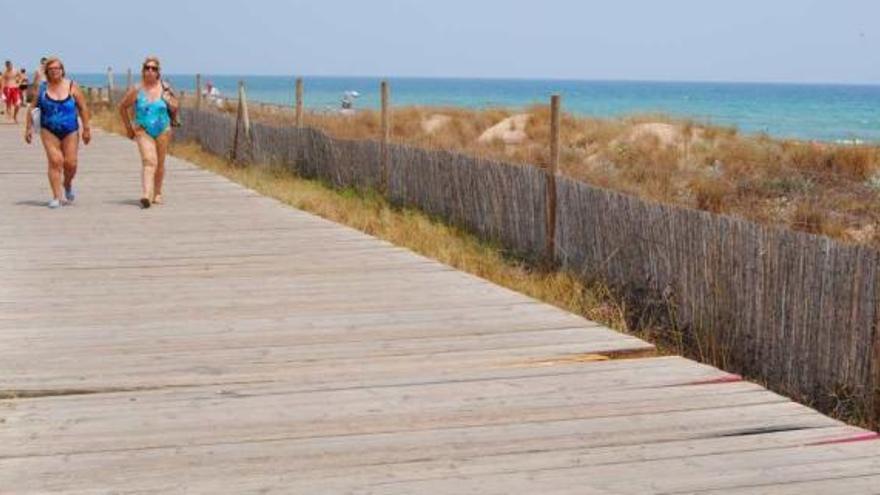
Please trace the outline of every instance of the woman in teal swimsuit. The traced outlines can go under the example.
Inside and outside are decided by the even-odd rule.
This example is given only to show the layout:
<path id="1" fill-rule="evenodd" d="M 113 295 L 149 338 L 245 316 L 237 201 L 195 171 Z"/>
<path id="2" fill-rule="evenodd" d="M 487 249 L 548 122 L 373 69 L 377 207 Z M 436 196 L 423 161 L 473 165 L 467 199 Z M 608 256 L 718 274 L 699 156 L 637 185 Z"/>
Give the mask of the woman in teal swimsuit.
<path id="1" fill-rule="evenodd" d="M 119 106 L 120 115 L 130 138 L 136 141 L 142 160 L 142 181 L 143 189 L 140 203 L 143 208 L 148 208 L 153 204 L 162 204 L 162 188 L 165 170 L 165 158 L 171 135 L 171 123 L 168 110 L 177 111 L 178 102 L 170 88 L 161 81 L 160 64 L 158 57 L 146 57 L 142 67 L 142 81 L 140 85 L 129 89 Z M 134 118 L 132 122 L 132 110 Z"/>

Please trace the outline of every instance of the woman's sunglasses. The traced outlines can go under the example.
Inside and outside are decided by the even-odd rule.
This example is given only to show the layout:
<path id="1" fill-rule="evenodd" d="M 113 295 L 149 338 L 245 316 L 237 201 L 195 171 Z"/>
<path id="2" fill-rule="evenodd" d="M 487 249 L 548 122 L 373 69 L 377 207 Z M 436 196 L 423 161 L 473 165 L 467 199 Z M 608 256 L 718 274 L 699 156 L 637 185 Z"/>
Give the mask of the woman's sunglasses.
<path id="1" fill-rule="evenodd" d="M 159 67 L 154 65 L 144 65 L 143 68 L 144 72 L 145 71 L 159 72 Z"/>

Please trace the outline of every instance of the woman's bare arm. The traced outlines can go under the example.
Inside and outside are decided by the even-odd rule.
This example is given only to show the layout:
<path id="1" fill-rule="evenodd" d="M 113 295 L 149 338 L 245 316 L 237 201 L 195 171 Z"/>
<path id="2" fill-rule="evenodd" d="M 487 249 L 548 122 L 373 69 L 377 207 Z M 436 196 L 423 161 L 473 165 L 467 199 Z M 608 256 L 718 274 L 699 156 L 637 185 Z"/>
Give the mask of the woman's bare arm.
<path id="1" fill-rule="evenodd" d="M 136 134 L 132 125 L 131 111 L 137 97 L 137 90 L 134 86 L 127 90 L 120 103 L 118 109 L 121 120 L 126 130 L 127 135 L 132 140 Z"/>
<path id="2" fill-rule="evenodd" d="M 91 140 L 90 121 L 90 111 L 88 107 L 87 102 L 79 87 L 75 82 L 71 86 L 71 91 L 79 111 L 79 114 L 83 124 L 82 139 L 84 144 L 88 144 Z"/>

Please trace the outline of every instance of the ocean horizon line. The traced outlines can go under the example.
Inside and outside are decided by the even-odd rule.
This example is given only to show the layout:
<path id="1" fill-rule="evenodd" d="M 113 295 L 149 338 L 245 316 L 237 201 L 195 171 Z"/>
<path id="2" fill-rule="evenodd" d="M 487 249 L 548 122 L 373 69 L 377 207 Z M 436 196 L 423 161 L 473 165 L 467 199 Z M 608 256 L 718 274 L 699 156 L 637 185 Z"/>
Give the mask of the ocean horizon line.
<path id="1" fill-rule="evenodd" d="M 333 74 L 327 75 L 323 74 L 257 73 L 197 72 L 168 72 L 167 77 L 194 77 L 198 74 L 203 76 L 222 77 L 275 78 L 289 78 L 293 81 L 297 78 L 344 79 L 366 79 L 459 81 L 542 82 L 583 83 L 620 83 L 643 84 L 746 85 L 761 86 L 808 86 L 831 87 L 862 87 L 871 88 L 880 87 L 880 82 L 826 81 L 747 80 L 703 79 L 650 79 L 628 78 L 530 77 L 482 76 L 460 76 L 456 75 L 440 76 L 416 75 L 369 75 L 357 74 L 345 75 Z M 71 75 L 106 76 L 106 70 L 102 71 L 71 71 Z M 114 78 L 125 77 L 127 69 L 121 71 L 113 70 Z"/>

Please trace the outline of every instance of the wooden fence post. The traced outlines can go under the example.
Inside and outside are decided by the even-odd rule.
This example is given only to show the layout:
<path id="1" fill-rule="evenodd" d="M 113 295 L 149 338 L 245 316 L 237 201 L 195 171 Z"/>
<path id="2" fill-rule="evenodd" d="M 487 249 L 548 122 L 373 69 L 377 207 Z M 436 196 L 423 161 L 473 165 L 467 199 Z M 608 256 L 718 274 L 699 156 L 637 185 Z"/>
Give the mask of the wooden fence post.
<path id="1" fill-rule="evenodd" d="M 232 161 L 237 163 L 243 161 L 244 157 L 244 151 L 242 148 L 250 145 L 250 125 L 244 81 L 239 81 L 238 102 L 237 114 L 232 154 Z"/>
<path id="2" fill-rule="evenodd" d="M 201 88 L 202 88 L 201 79 L 201 74 L 197 73 L 195 77 L 195 109 L 199 110 L 201 106 L 202 93 Z"/>
<path id="3" fill-rule="evenodd" d="M 556 260 L 556 243 L 557 191 L 556 176 L 558 172 L 560 157 L 560 116 L 561 96 L 555 93 L 551 98 L 551 118 L 550 159 L 546 173 L 546 230 L 545 259 L 548 264 L 554 264 Z"/>
<path id="4" fill-rule="evenodd" d="M 296 125 L 297 128 L 302 128 L 304 123 L 303 106 L 303 80 L 301 77 L 296 79 L 295 99 Z"/>
<path id="5" fill-rule="evenodd" d="M 114 88 L 114 84 L 112 68 L 108 66 L 107 71 L 107 97 L 108 105 L 112 107 L 113 103 L 113 95 L 112 95 Z"/>
<path id="6" fill-rule="evenodd" d="M 390 89 L 387 81 L 383 80 L 380 85 L 381 93 L 381 130 L 382 134 L 380 144 L 380 153 L 382 170 L 381 185 L 382 192 L 386 195 L 389 191 L 389 146 L 391 134 L 390 97 Z"/>

